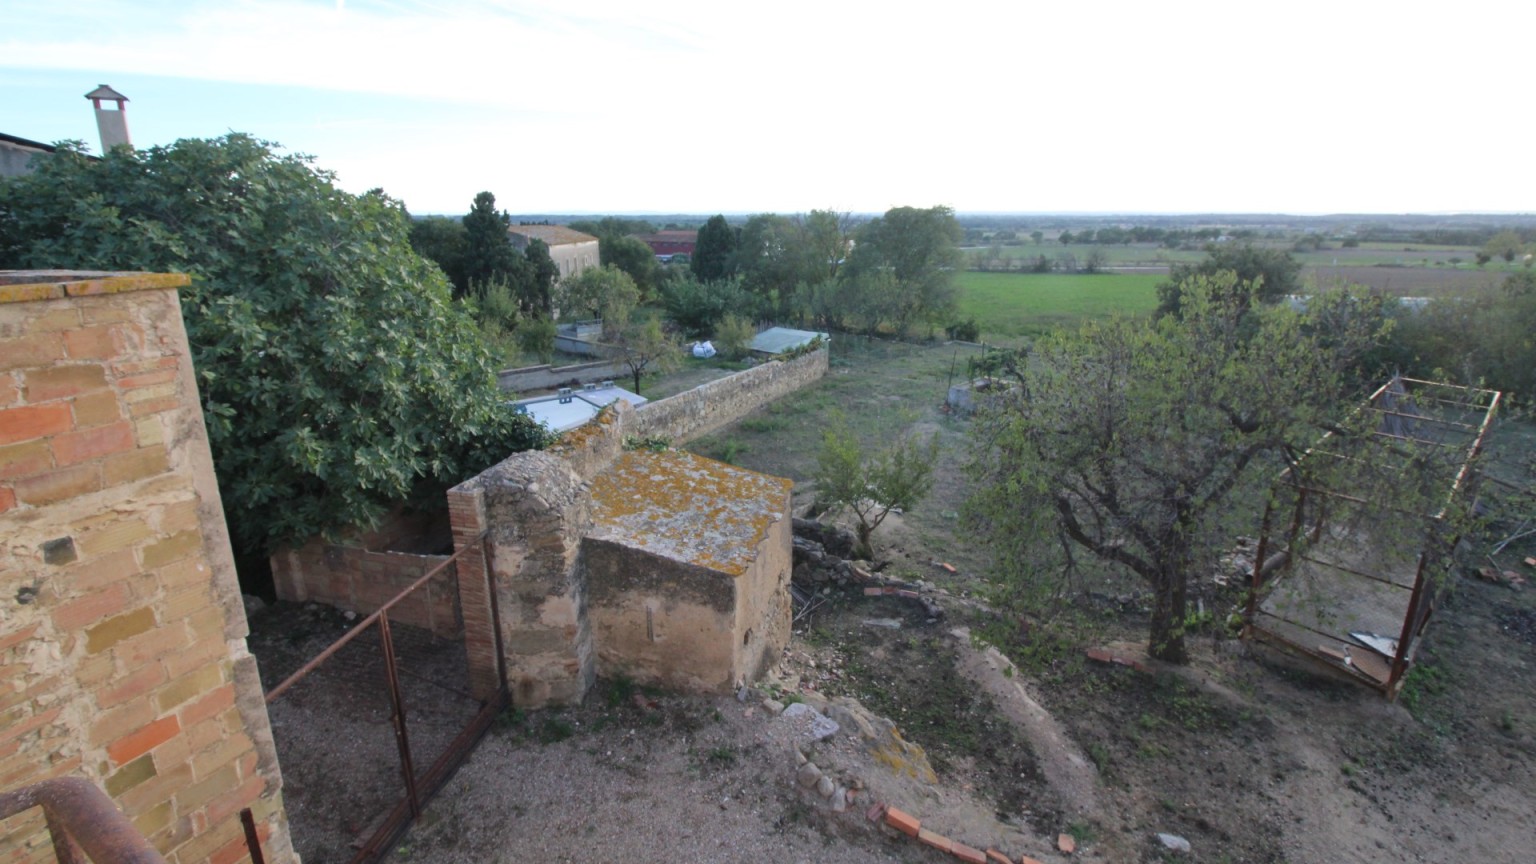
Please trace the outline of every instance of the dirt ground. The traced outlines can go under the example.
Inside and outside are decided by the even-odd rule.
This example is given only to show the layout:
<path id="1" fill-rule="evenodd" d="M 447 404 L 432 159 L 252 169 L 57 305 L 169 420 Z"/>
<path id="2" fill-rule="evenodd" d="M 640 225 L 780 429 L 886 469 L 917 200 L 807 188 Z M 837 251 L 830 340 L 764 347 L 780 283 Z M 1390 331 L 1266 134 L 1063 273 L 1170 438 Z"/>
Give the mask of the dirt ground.
<path id="1" fill-rule="evenodd" d="M 866 596 L 858 585 L 824 586 L 815 610 L 797 620 L 794 639 L 777 670 L 745 699 L 642 692 L 622 682 L 604 682 L 580 709 L 509 715 L 487 738 L 393 853 L 394 861 L 936 862 L 951 859 L 866 818 L 873 803 L 896 805 L 957 840 L 1047 862 L 1359 862 L 1530 862 L 1536 831 L 1536 588 L 1517 589 L 1472 578 L 1490 543 L 1480 538 L 1458 564 L 1402 697 L 1394 704 L 1285 655 L 1208 630 L 1193 641 L 1191 665 L 1145 671 L 1090 662 L 1084 649 L 1108 643 L 1130 654 L 1146 631 L 1142 599 L 1133 593 L 1090 602 L 1099 622 L 1091 632 L 1012 665 L 961 631 L 999 637 L 1013 627 L 985 606 L 987 556 L 962 534 L 964 424 L 936 411 L 961 352 L 875 344 L 836 357 L 826 382 L 694 446 L 703 453 L 797 479 L 796 503 L 806 504 L 819 431 L 836 410 L 855 415 L 860 432 L 874 439 L 902 430 L 939 435 L 945 449 L 937 489 L 920 509 L 891 518 L 876 536 L 878 577 L 917 584 L 945 613 L 935 619 L 911 599 Z M 887 777 L 876 763 L 828 742 L 809 749 L 811 759 L 838 763 L 840 781 L 865 783 L 854 803 L 836 813 L 819 794 L 798 784 L 797 732 L 764 699 L 785 702 L 853 698 L 925 751 L 933 782 Z M 1493 439 L 1504 480 L 1529 486 L 1536 428 L 1517 421 Z M 1534 536 L 1509 544 L 1496 561 L 1536 579 Z M 1520 513 L 1496 502 L 1488 525 L 1493 541 L 1520 530 Z M 1168 852 L 1155 837 L 1160 832 L 1185 838 L 1191 852 Z M 1062 832 L 1074 836 L 1078 852 L 1066 857 L 1056 849 Z M 1029 643 L 1022 631 L 997 643 L 1012 651 Z"/>

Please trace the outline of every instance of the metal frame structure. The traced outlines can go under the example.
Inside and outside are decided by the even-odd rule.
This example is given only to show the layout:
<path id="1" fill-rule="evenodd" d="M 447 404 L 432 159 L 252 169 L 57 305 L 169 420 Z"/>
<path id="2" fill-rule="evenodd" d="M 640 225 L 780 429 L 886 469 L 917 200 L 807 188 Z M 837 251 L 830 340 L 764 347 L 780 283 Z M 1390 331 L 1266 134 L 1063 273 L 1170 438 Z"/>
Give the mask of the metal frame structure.
<path id="1" fill-rule="evenodd" d="M 58 864 L 165 864 L 165 860 L 133 826 L 106 793 L 86 779 L 78 777 L 64 777 L 43 781 L 0 795 L 0 821 L 35 807 L 42 807 Z"/>
<path id="2" fill-rule="evenodd" d="M 489 562 L 488 531 L 482 533 L 387 602 L 266 694 L 265 701 L 269 705 L 367 630 L 377 627 L 383 654 L 386 686 L 390 697 L 391 719 L 399 757 L 404 796 L 387 813 L 350 861 L 359 864 L 381 860 L 473 750 L 500 713 L 510 704 L 496 591 L 489 591 L 499 687 L 492 698 L 482 703 L 479 710 L 419 779 L 414 767 L 394 645 L 390 629 L 389 611 L 472 552 L 479 552 L 482 562 Z M 252 846 L 253 855 L 259 854 L 259 847 Z M 248 842 L 255 832 L 247 831 Z"/>
<path id="3" fill-rule="evenodd" d="M 1455 517 L 1474 495 L 1472 466 L 1482 450 L 1502 396 L 1501 392 L 1396 376 L 1375 391 L 1360 410 L 1373 418 L 1373 434 L 1343 453 L 1328 449 L 1341 442 L 1331 432 L 1278 477 L 1263 517 L 1245 612 L 1244 636 L 1269 642 L 1394 699 L 1402 687 L 1429 619 L 1441 595 L 1452 551 L 1460 538 Z M 1331 488 L 1307 477 L 1306 466 L 1323 459 L 1349 460 L 1367 470 L 1396 473 L 1399 478 L 1444 489 L 1444 498 L 1435 513 L 1416 512 L 1387 501 L 1373 500 L 1358 490 Z M 1395 577 L 1387 566 L 1389 555 L 1369 532 L 1342 526 L 1337 513 L 1349 510 L 1361 523 L 1424 526 L 1421 544 L 1414 551 L 1411 582 Z M 1369 641 L 1347 626 L 1339 633 L 1334 626 L 1351 614 L 1395 628 L 1395 640 L 1388 633 Z M 1314 615 L 1298 604 L 1276 602 L 1276 591 L 1292 581 L 1313 594 Z M 1438 453 L 1444 474 L 1400 460 L 1404 453 Z"/>

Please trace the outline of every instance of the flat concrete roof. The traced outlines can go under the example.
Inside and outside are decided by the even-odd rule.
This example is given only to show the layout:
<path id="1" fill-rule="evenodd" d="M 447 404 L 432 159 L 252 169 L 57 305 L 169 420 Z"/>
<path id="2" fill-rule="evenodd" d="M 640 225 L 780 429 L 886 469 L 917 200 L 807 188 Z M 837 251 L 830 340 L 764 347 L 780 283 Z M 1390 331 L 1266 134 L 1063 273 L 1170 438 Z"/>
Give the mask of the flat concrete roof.
<path id="1" fill-rule="evenodd" d="M 557 395 L 537 397 L 511 403 L 523 409 L 538 422 L 544 425 L 553 432 L 562 432 L 579 427 L 592 419 L 605 407 L 622 399 L 635 408 L 646 403 L 649 399 L 619 387 L 610 385 L 591 389 L 572 390 L 568 398 Z"/>
<path id="2" fill-rule="evenodd" d="M 628 450 L 592 482 L 592 538 L 618 543 L 656 555 L 736 576 L 746 572 L 774 521 L 785 518 L 793 481 L 747 470 L 683 451 Z"/>
<path id="3" fill-rule="evenodd" d="M 818 337 L 830 342 L 830 334 L 816 331 L 809 331 L 780 327 L 772 327 L 758 334 L 751 343 L 750 349 L 755 352 L 773 355 L 787 352 L 808 344 Z"/>

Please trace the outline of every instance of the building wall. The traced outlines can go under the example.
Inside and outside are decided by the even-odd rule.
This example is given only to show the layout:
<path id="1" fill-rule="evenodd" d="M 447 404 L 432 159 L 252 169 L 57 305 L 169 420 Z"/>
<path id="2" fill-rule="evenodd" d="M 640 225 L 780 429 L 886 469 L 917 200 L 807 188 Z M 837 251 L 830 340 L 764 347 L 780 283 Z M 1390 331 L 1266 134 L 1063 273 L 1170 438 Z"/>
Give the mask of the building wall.
<path id="1" fill-rule="evenodd" d="M 586 268 L 599 266 L 599 243 L 595 240 L 576 243 L 563 243 L 550 247 L 550 254 L 560 271 L 560 278 L 568 278 L 576 275 Z"/>
<path id="2" fill-rule="evenodd" d="M 0 273 L 0 682 L 0 790 L 71 773 L 98 783 L 172 864 L 247 860 L 238 811 L 249 806 L 257 816 L 268 861 L 293 861 L 281 799 L 281 782 L 255 661 L 245 648 L 246 624 L 176 291 L 188 278 L 161 274 Z M 11 820 L 0 831 L 0 860 L 52 860 L 45 833 L 34 820 Z"/>
<path id="3" fill-rule="evenodd" d="M 792 525 L 790 488 L 786 488 L 782 500 L 782 517 L 772 522 L 757 545 L 754 559 L 748 570 L 736 579 L 734 629 L 731 636 L 733 670 L 732 682 L 752 682 L 777 663 L 779 651 L 790 642 L 792 619 L 789 586 L 792 569 Z"/>

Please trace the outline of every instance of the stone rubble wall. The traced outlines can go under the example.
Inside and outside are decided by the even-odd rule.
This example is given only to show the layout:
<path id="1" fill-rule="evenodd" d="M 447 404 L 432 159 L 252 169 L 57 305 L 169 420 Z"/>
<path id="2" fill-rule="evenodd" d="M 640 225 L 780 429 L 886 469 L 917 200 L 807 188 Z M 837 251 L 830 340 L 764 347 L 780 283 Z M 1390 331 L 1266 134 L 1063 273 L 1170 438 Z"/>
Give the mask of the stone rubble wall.
<path id="1" fill-rule="evenodd" d="M 829 356 L 827 348 L 823 347 L 790 360 L 772 360 L 724 378 L 709 382 L 686 392 L 639 406 L 635 423 L 629 433 L 638 437 L 658 436 L 669 438 L 675 444 L 681 444 L 714 432 L 743 418 L 764 405 L 817 381 L 827 373 Z"/>
<path id="2" fill-rule="evenodd" d="M 280 599 L 301 602 L 317 602 L 364 616 L 371 614 L 434 568 L 446 562 L 449 556 L 373 550 L 341 544 L 328 543 L 318 537 L 298 549 L 284 549 L 271 556 L 275 590 Z M 428 630 L 440 638 L 457 638 L 459 631 L 458 595 L 453 573 L 443 573 L 390 609 L 389 620 Z"/>
<path id="3" fill-rule="evenodd" d="M 240 809 L 253 809 L 268 862 L 294 861 L 283 809 L 280 776 L 256 665 L 245 644 L 247 629 L 176 290 L 188 277 L 163 274 L 69 274 L 46 272 L 0 272 L 0 678 L 0 790 L 64 775 L 79 775 L 101 786 L 171 864 L 241 861 L 246 856 Z M 51 844 L 35 810 L 0 827 L 0 860 L 52 860 Z"/>

